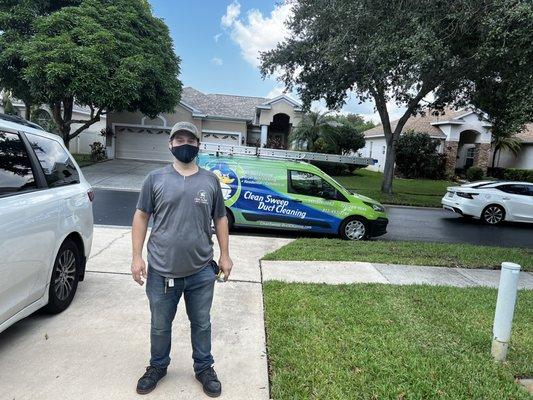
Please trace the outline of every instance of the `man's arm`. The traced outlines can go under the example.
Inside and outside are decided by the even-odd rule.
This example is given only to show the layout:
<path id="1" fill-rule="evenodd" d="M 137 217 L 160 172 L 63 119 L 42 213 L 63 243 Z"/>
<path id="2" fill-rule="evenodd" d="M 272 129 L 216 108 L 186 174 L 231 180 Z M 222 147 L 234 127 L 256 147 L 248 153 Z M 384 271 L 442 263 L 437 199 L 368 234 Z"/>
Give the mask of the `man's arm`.
<path id="1" fill-rule="evenodd" d="M 143 247 L 146 236 L 150 215 L 138 209 L 137 209 L 134 215 L 132 226 L 132 247 L 133 251 L 131 269 L 133 279 L 142 286 L 144 283 L 141 277 L 146 278 L 146 266 L 142 256 Z"/>
<path id="2" fill-rule="evenodd" d="M 226 216 L 214 220 L 215 230 L 220 249 L 220 256 L 218 264 L 224 274 L 224 280 L 227 281 L 231 272 L 233 265 L 233 263 L 229 255 L 229 233 L 228 220 Z"/>

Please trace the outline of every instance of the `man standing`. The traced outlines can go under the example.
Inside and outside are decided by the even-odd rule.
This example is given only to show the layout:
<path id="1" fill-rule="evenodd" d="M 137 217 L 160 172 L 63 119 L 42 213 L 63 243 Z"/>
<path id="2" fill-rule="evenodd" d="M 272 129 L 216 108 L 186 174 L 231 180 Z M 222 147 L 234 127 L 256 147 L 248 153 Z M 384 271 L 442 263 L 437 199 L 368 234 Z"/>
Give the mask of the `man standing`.
<path id="1" fill-rule="evenodd" d="M 228 251 L 229 233 L 223 197 L 219 181 L 216 175 L 197 166 L 195 160 L 198 153 L 200 137 L 197 128 L 189 122 L 179 122 L 171 129 L 169 147 L 175 158 L 173 164 L 152 172 L 146 177 L 141 190 L 132 226 L 133 259 L 131 268 L 133 279 L 141 285 L 147 280 L 146 291 L 150 303 L 151 319 L 151 358 L 145 374 L 138 380 L 137 393 L 144 394 L 151 392 L 166 374 L 170 359 L 172 322 L 180 299 L 183 293 L 187 313 L 191 326 L 192 357 L 196 379 L 201 382 L 204 392 L 211 397 L 218 397 L 221 393 L 221 384 L 212 366 L 214 362 L 211 352 L 211 332 L 210 313 L 216 276 L 216 265 L 213 261 L 212 220 L 221 252 L 218 264 L 227 281 L 233 264 Z M 150 216 L 153 216 L 153 226 L 148 243 L 148 271 L 141 255 Z"/>

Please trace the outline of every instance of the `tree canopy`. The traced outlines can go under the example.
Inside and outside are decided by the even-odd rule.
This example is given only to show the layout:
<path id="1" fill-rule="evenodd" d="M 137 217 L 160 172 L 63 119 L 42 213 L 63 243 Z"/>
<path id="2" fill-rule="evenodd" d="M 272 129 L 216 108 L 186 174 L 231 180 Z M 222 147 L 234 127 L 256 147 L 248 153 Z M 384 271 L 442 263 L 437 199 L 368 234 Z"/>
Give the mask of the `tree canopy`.
<path id="1" fill-rule="evenodd" d="M 0 87 L 8 91 L 15 97 L 23 101 L 26 106 L 26 119 L 30 119 L 31 106 L 35 102 L 27 84 L 23 79 L 22 72 L 27 65 L 22 56 L 23 45 L 35 34 L 34 23 L 39 16 L 47 15 L 65 6 L 70 6 L 79 4 L 81 0 L 1 0 L 0 5 Z"/>
<path id="2" fill-rule="evenodd" d="M 54 119 L 63 138 L 66 143 L 99 119 L 102 114 L 112 111 L 138 111 L 153 118 L 159 113 L 172 111 L 179 100 L 182 86 L 178 78 L 180 61 L 174 51 L 168 28 L 163 21 L 153 16 L 149 4 L 144 0 L 81 0 L 77 2 L 62 1 L 68 6 L 59 7 L 57 2 L 50 2 L 58 7 L 40 13 L 31 23 L 31 32 L 26 36 L 20 52 L 23 65 L 18 66 L 20 75 L 34 102 L 50 105 Z M 90 116 L 85 120 L 74 120 L 72 116 L 74 103 L 91 109 Z M 71 125 L 76 123 L 83 124 L 71 133 Z M 32 2 L 24 2 L 31 11 Z"/>
<path id="3" fill-rule="evenodd" d="M 397 142 L 408 118 L 429 106 L 439 109 L 457 97 L 459 87 L 463 91 L 480 73 L 477 62 L 490 59 L 492 50 L 488 50 L 484 53 L 487 29 L 491 18 L 497 18 L 496 1 L 510 8 L 527 2 L 518 0 L 459 0 L 452 2 L 423 2 L 412 0 L 294 0 L 293 5 L 293 16 L 288 23 L 292 35 L 273 50 L 262 54 L 261 72 L 264 76 L 277 73 L 288 89 L 295 87 L 307 108 L 314 100 L 324 99 L 329 108 L 339 108 L 344 104 L 349 93 L 354 92 L 362 102 L 372 98 L 382 123 L 387 145 L 387 151 L 382 192 L 391 193 Z M 391 101 L 406 108 L 393 131 L 391 127 L 387 103 Z M 427 97 L 430 93 L 435 96 L 430 102 Z M 519 26 L 517 34 L 525 34 Z"/>

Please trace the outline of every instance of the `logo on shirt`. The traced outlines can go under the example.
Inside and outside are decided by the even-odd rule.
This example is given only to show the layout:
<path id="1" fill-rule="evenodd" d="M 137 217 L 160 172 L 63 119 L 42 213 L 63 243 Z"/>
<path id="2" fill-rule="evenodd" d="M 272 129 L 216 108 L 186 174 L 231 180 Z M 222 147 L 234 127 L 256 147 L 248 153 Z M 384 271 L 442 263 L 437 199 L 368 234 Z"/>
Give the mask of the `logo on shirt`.
<path id="1" fill-rule="evenodd" d="M 198 191 L 197 195 L 194 199 L 195 203 L 200 204 L 208 204 L 208 201 L 207 194 L 205 190 L 202 190 Z"/>

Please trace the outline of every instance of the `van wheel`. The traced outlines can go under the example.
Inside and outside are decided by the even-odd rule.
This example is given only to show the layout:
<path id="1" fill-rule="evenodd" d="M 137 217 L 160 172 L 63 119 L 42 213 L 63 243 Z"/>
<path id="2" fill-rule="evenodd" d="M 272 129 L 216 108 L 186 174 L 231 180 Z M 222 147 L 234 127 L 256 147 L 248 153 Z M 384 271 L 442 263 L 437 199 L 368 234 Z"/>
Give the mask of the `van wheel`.
<path id="1" fill-rule="evenodd" d="M 340 231 L 340 235 L 342 239 L 347 240 L 365 240 L 368 236 L 368 225 L 366 221 L 362 218 L 358 217 L 353 217 L 348 219 L 347 219 L 341 224 Z"/>
<path id="2" fill-rule="evenodd" d="M 499 205 L 494 204 L 486 207 L 483 211 L 481 215 L 481 220 L 485 223 L 491 225 L 496 225 L 502 222 L 505 218 L 505 210 Z"/>
<path id="3" fill-rule="evenodd" d="M 226 214 L 228 221 L 228 226 L 230 231 L 232 231 L 234 228 L 235 219 L 233 214 L 229 208 L 226 208 Z"/>
<path id="4" fill-rule="evenodd" d="M 55 261 L 49 288 L 49 302 L 44 308 L 45 311 L 56 314 L 62 312 L 69 306 L 73 299 L 77 289 L 79 276 L 78 272 L 81 266 L 81 259 L 78 248 L 73 241 L 67 240 L 61 245 Z"/>

